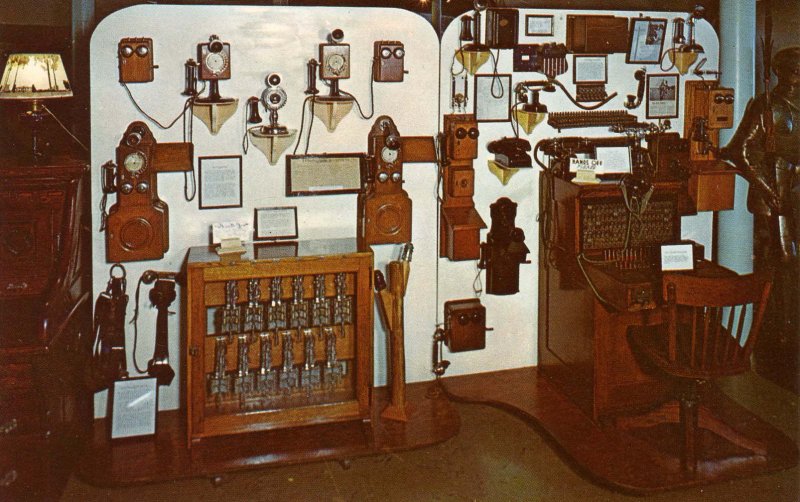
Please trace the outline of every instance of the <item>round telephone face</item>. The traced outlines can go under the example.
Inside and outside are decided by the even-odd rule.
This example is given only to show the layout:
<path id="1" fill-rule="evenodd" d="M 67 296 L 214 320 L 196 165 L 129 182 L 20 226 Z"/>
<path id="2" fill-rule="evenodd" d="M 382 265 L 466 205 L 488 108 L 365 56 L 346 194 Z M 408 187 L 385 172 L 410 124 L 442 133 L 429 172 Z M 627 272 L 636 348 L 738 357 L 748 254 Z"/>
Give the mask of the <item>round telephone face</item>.
<path id="1" fill-rule="evenodd" d="M 394 163 L 397 159 L 399 154 L 399 150 L 386 147 L 383 147 L 381 151 L 381 159 L 386 163 Z"/>
<path id="2" fill-rule="evenodd" d="M 331 73 L 338 75 L 344 72 L 346 61 L 342 55 L 338 54 L 333 54 L 327 58 L 326 64 Z"/>
<path id="3" fill-rule="evenodd" d="M 131 175 L 136 175 L 142 172 L 146 167 L 146 158 L 143 153 L 138 151 L 134 151 L 126 156 L 123 162 L 124 167 Z"/>
<path id="4" fill-rule="evenodd" d="M 220 52 L 211 52 L 206 56 L 205 60 L 205 64 L 209 71 L 213 73 L 218 74 L 222 72 L 226 69 L 228 63 L 226 57 Z"/>

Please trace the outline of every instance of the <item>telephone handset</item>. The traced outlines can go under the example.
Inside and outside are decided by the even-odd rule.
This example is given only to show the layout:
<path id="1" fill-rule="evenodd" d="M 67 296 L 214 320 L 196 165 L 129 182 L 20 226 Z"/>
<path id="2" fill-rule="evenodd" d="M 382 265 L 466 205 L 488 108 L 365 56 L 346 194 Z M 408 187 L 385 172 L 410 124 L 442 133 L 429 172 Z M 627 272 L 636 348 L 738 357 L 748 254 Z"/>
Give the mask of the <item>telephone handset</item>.
<path id="1" fill-rule="evenodd" d="M 102 192 L 105 194 L 111 194 L 116 193 L 117 189 L 116 185 L 117 165 L 112 161 L 108 161 L 101 166 L 102 172 Z"/>
<path id="2" fill-rule="evenodd" d="M 638 82 L 637 92 L 636 96 L 632 95 L 627 95 L 627 99 L 624 104 L 625 108 L 630 109 L 634 109 L 638 107 L 641 103 L 643 99 L 645 88 L 646 75 L 646 71 L 643 67 L 634 73 L 634 77 Z"/>

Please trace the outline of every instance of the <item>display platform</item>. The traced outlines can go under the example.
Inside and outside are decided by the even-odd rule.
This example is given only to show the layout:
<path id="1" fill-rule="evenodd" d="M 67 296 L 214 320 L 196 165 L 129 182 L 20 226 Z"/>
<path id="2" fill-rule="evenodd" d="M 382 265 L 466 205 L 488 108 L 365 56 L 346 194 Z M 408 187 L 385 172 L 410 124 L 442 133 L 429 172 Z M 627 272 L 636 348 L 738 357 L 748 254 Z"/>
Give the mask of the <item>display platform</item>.
<path id="1" fill-rule="evenodd" d="M 428 446 L 447 440 L 459 433 L 460 421 L 454 405 L 441 393 L 429 395 L 433 382 L 408 384 L 408 400 L 412 406 L 408 423 L 382 419 L 379 415 L 390 399 L 385 387 L 374 389 L 371 421 L 351 421 L 214 437 L 201 440 L 189 450 L 186 440 L 186 420 L 183 412 L 176 410 L 159 412 L 155 437 L 111 441 L 106 419 L 95 420 L 93 438 L 78 462 L 77 475 L 84 481 L 93 485 L 113 487 L 142 483 L 154 483 L 190 477 L 208 477 L 214 480 L 226 473 L 238 470 L 325 460 L 345 461 L 362 456 L 406 450 Z"/>
<path id="2" fill-rule="evenodd" d="M 546 435 L 568 463 L 591 480 L 615 490 L 640 495 L 755 476 L 792 467 L 798 463 L 798 448 L 792 439 L 733 401 L 713 385 L 708 388 L 702 400 L 724 421 L 739 431 L 765 444 L 767 452 L 764 456 L 754 457 L 710 433 L 706 433 L 703 437 L 697 476 L 689 479 L 680 469 L 678 425 L 654 427 L 627 432 L 593 421 L 533 367 L 463 376 L 443 379 L 443 387 L 452 400 L 489 405 L 511 413 Z"/>

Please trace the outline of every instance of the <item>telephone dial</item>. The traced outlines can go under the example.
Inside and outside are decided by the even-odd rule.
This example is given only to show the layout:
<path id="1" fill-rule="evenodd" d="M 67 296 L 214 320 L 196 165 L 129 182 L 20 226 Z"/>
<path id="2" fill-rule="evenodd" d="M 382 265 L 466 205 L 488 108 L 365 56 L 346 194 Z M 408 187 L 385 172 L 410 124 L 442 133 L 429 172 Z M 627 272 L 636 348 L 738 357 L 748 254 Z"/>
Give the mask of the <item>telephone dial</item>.
<path id="1" fill-rule="evenodd" d="M 106 258 L 108 262 L 122 262 L 161 259 L 169 247 L 168 220 L 168 205 L 157 196 L 157 172 L 187 172 L 192 170 L 193 145 L 189 143 L 168 143 L 158 144 L 146 124 L 136 121 L 128 126 L 116 150 L 116 164 L 110 161 L 102 166 L 102 189 L 104 194 L 117 194 L 116 203 L 111 206 L 105 219 L 106 245 Z"/>
<path id="2" fill-rule="evenodd" d="M 365 175 L 365 190 L 359 195 L 358 202 L 359 209 L 358 234 L 361 248 L 374 244 L 403 243 L 411 241 L 412 213 L 412 202 L 403 187 L 403 154 L 401 137 L 392 119 L 388 116 L 381 116 L 375 122 L 368 136 L 368 166 Z"/>
<path id="3" fill-rule="evenodd" d="M 197 51 L 198 78 L 209 82 L 209 94 L 207 98 L 198 99 L 199 102 L 211 102 L 213 103 L 233 100 L 230 98 L 221 98 L 219 91 L 219 80 L 226 80 L 231 78 L 231 59 L 230 44 L 221 41 L 217 35 L 211 35 L 207 43 L 198 44 Z"/>

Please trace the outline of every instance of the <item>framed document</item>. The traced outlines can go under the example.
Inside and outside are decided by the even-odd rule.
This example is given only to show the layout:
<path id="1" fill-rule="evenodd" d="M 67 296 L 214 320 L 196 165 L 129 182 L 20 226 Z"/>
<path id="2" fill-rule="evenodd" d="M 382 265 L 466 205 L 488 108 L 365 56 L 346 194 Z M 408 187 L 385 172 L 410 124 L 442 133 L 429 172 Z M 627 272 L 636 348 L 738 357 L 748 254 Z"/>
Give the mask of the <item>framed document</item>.
<path id="1" fill-rule="evenodd" d="M 679 74 L 647 74 L 647 93 L 646 118 L 678 118 L 679 85 Z"/>
<path id="2" fill-rule="evenodd" d="M 607 82 L 607 55 L 580 55 L 576 54 L 574 57 L 573 72 L 573 82 L 577 84 L 603 83 Z"/>
<path id="3" fill-rule="evenodd" d="M 525 15 L 525 36 L 553 36 L 553 15 Z"/>
<path id="4" fill-rule="evenodd" d="M 511 74 L 477 74 L 475 78 L 474 92 L 475 114 L 476 121 L 481 122 L 503 122 L 511 120 L 510 111 L 512 103 Z"/>
<path id="5" fill-rule="evenodd" d="M 157 391 L 158 387 L 156 377 L 145 377 L 115 381 L 111 388 L 110 396 L 111 408 L 110 432 L 113 439 L 151 435 L 155 435 L 156 427 L 157 406 L 158 398 Z"/>
<path id="6" fill-rule="evenodd" d="M 627 174 L 631 173 L 632 166 L 631 151 L 629 146 L 595 146 L 595 159 L 601 161 L 602 165 L 602 170 L 597 174 Z"/>
<path id="7" fill-rule="evenodd" d="M 242 156 L 217 156 L 215 157 L 199 157 L 199 209 L 231 208 L 242 207 Z"/>
<path id="8" fill-rule="evenodd" d="M 255 208 L 255 221 L 254 240 L 263 240 L 294 239 L 298 237 L 297 226 L 297 206 Z"/>
<path id="9" fill-rule="evenodd" d="M 295 155 L 286 155 L 286 196 L 327 195 L 331 194 L 358 193 L 361 188 L 362 172 L 364 168 L 365 158 L 364 154 L 356 153 L 344 153 L 342 154 Z"/>
<path id="10" fill-rule="evenodd" d="M 660 250 L 661 260 L 661 271 L 690 270 L 694 270 L 693 247 L 692 243 L 677 243 L 679 244 L 662 245 Z"/>
<path id="11" fill-rule="evenodd" d="M 626 58 L 626 63 L 637 64 L 656 64 L 660 62 L 665 36 L 667 25 L 667 19 L 643 18 L 635 18 L 631 20 L 629 49 Z"/>

